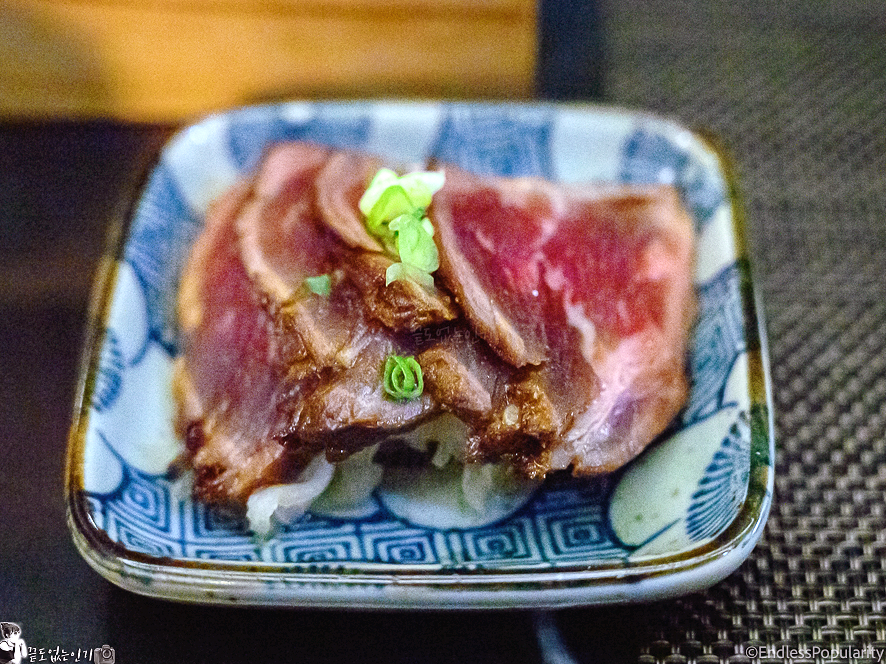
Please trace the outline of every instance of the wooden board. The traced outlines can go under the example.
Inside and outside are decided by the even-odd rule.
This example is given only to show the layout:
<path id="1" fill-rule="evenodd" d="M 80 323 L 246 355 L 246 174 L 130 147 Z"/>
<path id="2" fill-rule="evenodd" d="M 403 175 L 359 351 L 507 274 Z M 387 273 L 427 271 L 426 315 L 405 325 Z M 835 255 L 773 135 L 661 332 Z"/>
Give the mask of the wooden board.
<path id="1" fill-rule="evenodd" d="M 456 98 L 528 98 L 533 92 L 536 51 L 535 4 L 527 0 L 267 0 L 7 0 L 0 9 L 0 115 L 19 117 L 111 117 L 139 121 L 176 121 L 217 109 L 272 99 L 356 96 L 406 96 Z"/>

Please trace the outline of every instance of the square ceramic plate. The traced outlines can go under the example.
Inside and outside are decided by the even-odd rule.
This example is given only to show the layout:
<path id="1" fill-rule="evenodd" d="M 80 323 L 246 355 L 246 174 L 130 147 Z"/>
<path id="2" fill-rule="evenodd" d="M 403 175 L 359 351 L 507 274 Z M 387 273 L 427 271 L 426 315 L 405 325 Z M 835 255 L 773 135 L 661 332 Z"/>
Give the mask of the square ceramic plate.
<path id="1" fill-rule="evenodd" d="M 738 567 L 758 541 L 771 503 L 774 455 L 765 351 L 733 189 L 715 150 L 699 136 L 663 118 L 596 106 L 393 102 L 293 103 L 245 108 L 208 118 L 179 132 L 162 151 L 123 227 L 122 239 L 98 284 L 78 403 L 70 439 L 66 498 L 73 537 L 86 561 L 110 581 L 137 593 L 201 603 L 380 608 L 474 608 L 553 607 L 657 599 L 712 585 Z M 306 140 L 376 153 L 406 163 L 436 158 L 482 173 L 541 176 L 563 182 L 674 183 L 694 217 L 699 238 L 696 281 L 700 307 L 689 360 L 693 388 L 687 406 L 670 432 L 622 471 L 599 480 L 558 479 L 517 500 L 501 501 L 482 514 L 469 514 L 445 490 L 419 491 L 384 482 L 360 509 L 315 511 L 267 540 L 255 540 L 241 522 L 190 499 L 190 477 L 167 470 L 182 447 L 171 429 L 170 367 L 178 349 L 173 307 L 180 270 L 210 202 L 238 178 L 255 167 L 269 144 L 285 140 Z"/>

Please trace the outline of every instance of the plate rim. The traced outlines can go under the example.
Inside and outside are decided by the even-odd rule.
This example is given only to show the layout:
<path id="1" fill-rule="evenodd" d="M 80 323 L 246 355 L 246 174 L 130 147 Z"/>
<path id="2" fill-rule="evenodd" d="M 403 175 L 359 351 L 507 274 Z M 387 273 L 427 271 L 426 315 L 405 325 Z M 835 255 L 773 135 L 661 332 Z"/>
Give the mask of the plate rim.
<path id="1" fill-rule="evenodd" d="M 65 490 L 66 518 L 76 548 L 91 567 L 110 582 L 138 594 L 191 603 L 391 609 L 556 608 L 663 599 L 711 586 L 741 566 L 762 534 L 773 499 L 775 442 L 768 346 L 763 309 L 747 241 L 747 222 L 738 189 L 735 168 L 725 149 L 710 132 L 688 127 L 667 116 L 595 102 L 511 102 L 380 99 L 331 101 L 294 100 L 234 108 L 198 119 L 173 131 L 157 146 L 151 146 L 121 196 L 117 210 L 111 219 L 108 240 L 97 270 L 89 305 L 66 455 Z M 269 110 L 291 104 L 363 104 L 373 108 L 398 107 L 430 102 L 447 107 L 493 106 L 520 110 L 567 109 L 592 115 L 601 113 L 662 121 L 673 129 L 687 131 L 715 157 L 726 187 L 740 278 L 749 371 L 749 411 L 762 408 L 766 417 L 752 420 L 751 461 L 747 496 L 733 522 L 709 543 L 675 554 L 631 562 L 560 565 L 555 567 L 487 569 L 474 565 L 445 568 L 384 563 L 359 563 L 359 569 L 347 569 L 347 564 L 262 563 L 158 557 L 131 550 L 111 540 L 92 520 L 83 486 L 83 457 L 91 400 L 118 271 L 142 188 L 168 146 L 190 128 L 211 119 L 249 110 Z M 754 428 L 766 424 L 767 459 L 755 458 Z M 348 593 L 354 588 L 375 589 L 371 592 Z"/>

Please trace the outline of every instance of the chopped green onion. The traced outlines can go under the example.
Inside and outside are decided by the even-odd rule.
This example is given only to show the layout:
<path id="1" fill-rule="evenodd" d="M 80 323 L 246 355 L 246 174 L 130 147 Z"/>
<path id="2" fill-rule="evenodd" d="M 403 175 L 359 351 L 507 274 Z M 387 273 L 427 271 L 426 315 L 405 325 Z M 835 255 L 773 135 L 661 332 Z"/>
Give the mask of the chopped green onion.
<path id="1" fill-rule="evenodd" d="M 445 177 L 443 171 L 417 171 L 398 177 L 394 171 L 383 167 L 374 176 L 360 200 L 358 206 L 364 216 L 369 216 L 370 212 L 385 190 L 396 184 L 403 189 L 414 207 L 427 208 L 430 204 L 432 195 L 441 189 L 444 183 Z"/>
<path id="2" fill-rule="evenodd" d="M 373 207 L 385 190 L 392 185 L 397 183 L 398 177 L 395 172 L 390 169 L 385 168 L 381 168 L 375 175 L 370 182 L 366 190 L 359 201 L 358 206 L 364 216 L 368 216 Z"/>
<path id="3" fill-rule="evenodd" d="M 387 250 L 393 254 L 396 250 L 396 241 L 395 234 L 390 227 L 391 220 L 414 212 L 415 208 L 410 201 L 404 189 L 398 185 L 392 185 L 383 191 L 378 199 L 366 216 L 366 225 L 369 232 L 381 240 Z"/>
<path id="4" fill-rule="evenodd" d="M 439 268 L 439 255 L 432 236 L 426 229 L 423 219 L 410 215 L 403 214 L 389 222 L 389 228 L 396 233 L 396 243 L 401 261 L 429 273 Z"/>
<path id="5" fill-rule="evenodd" d="M 308 290 L 312 293 L 320 296 L 327 297 L 331 294 L 331 278 L 329 274 L 325 274 L 317 276 L 305 278 L 304 283 Z"/>
<path id="6" fill-rule="evenodd" d="M 426 208 L 430 206 L 433 194 L 440 190 L 444 186 L 445 178 L 443 171 L 428 171 L 426 172 L 414 172 L 406 174 L 399 178 L 399 183 L 405 190 L 410 199 L 417 207 Z"/>
<path id="7" fill-rule="evenodd" d="M 386 284 L 399 280 L 412 280 L 431 290 L 434 285 L 432 274 L 439 266 L 439 255 L 433 239 L 434 229 L 430 220 L 425 215 L 426 208 L 430 205 L 432 196 L 444 185 L 444 172 L 413 172 L 399 177 L 393 170 L 383 168 L 376 173 L 357 205 L 365 217 L 367 231 L 380 240 L 387 252 L 401 261 L 389 267 L 386 273 Z"/>
<path id="8" fill-rule="evenodd" d="M 397 280 L 409 281 L 413 281 L 430 290 L 434 285 L 433 276 L 428 272 L 414 266 L 401 262 L 393 263 L 386 269 L 386 286 Z"/>
<path id="9" fill-rule="evenodd" d="M 383 386 L 386 394 L 399 401 L 411 400 L 419 397 L 423 390 L 423 380 L 421 367 L 413 357 L 407 356 L 390 355 L 387 359 L 384 368 Z"/>

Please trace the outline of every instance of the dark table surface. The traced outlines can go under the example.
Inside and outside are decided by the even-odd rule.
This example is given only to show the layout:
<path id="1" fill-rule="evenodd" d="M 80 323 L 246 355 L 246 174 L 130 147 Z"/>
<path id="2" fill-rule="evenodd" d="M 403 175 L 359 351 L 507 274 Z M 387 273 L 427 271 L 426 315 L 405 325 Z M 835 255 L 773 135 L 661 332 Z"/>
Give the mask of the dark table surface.
<path id="1" fill-rule="evenodd" d="M 545 29 L 564 30 L 567 23 L 595 33 L 578 51 L 580 58 L 548 33 L 543 44 L 540 96 L 593 98 L 623 106 L 653 110 L 714 133 L 736 160 L 769 328 L 778 453 L 775 503 L 762 541 L 738 571 L 707 591 L 659 603 L 553 612 L 401 613 L 213 608 L 182 605 L 132 595 L 103 580 L 78 556 L 65 524 L 62 476 L 89 286 L 115 209 L 147 155 L 154 155 L 172 128 L 93 122 L 0 123 L 0 509 L 5 534 L 0 540 L 0 620 L 20 623 L 37 661 L 48 661 L 56 648 L 77 654 L 109 643 L 121 662 L 428 662 L 745 662 L 755 646 L 769 646 L 772 662 L 795 661 L 835 661 L 878 662 L 874 648 L 886 648 L 886 169 L 886 13 L 880 5 L 838 2 L 739 3 L 653 0 L 599 6 L 592 18 L 545 15 Z"/>

